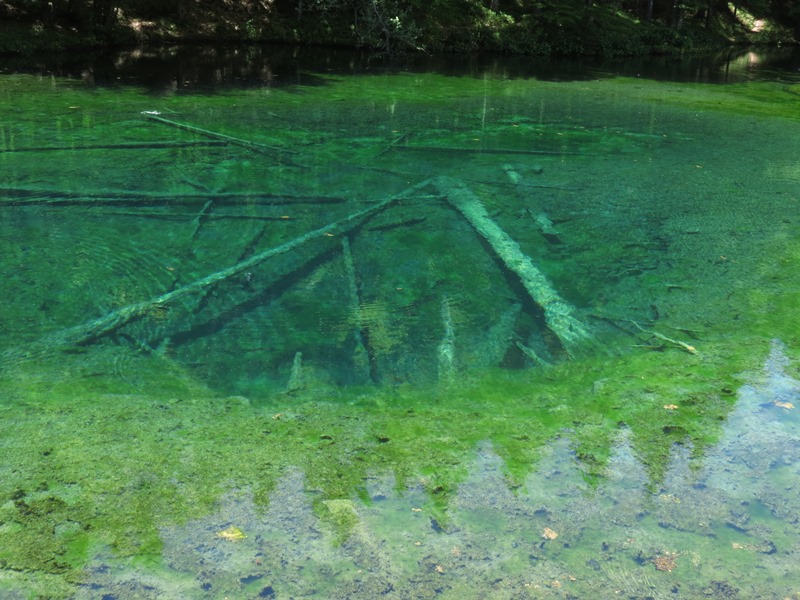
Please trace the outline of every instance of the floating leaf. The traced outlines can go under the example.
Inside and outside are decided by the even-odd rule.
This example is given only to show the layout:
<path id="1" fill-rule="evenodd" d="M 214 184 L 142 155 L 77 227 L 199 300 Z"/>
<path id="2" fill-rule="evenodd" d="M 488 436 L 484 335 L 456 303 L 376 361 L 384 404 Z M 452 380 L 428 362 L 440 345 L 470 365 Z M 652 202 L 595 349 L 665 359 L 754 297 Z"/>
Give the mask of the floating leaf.
<path id="1" fill-rule="evenodd" d="M 547 527 L 545 527 L 542 534 L 542 537 L 549 540 L 553 540 L 557 538 L 558 537 L 558 533 Z"/>
<path id="2" fill-rule="evenodd" d="M 237 542 L 243 540 L 247 537 L 237 526 L 231 526 L 217 533 L 217 537 L 230 541 Z"/>

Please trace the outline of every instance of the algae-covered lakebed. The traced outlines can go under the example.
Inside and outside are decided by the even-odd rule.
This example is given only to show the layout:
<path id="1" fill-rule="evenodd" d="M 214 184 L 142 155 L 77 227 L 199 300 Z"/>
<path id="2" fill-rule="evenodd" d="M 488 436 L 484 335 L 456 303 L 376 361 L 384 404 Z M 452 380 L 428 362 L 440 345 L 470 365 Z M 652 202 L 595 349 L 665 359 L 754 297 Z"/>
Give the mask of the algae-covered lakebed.
<path id="1" fill-rule="evenodd" d="M 800 598 L 800 325 L 800 100 L 797 73 L 779 71 L 722 85 L 605 75 L 546 80 L 494 68 L 469 72 L 367 70 L 246 68 L 222 61 L 154 78 L 4 72 L 0 85 L 0 598 L 158 598 L 579 598 Z M 154 57 L 126 55 L 119 63 Z"/>

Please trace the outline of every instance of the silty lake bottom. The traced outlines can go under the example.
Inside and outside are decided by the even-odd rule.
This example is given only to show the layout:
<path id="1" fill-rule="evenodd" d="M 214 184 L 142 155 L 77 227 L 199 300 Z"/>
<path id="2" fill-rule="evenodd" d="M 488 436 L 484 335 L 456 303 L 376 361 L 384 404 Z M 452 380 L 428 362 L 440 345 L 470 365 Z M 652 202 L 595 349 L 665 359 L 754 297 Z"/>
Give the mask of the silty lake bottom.
<path id="1" fill-rule="evenodd" d="M 709 83 L 617 75 L 599 69 L 560 79 L 504 69 L 502 62 L 469 71 L 279 67 L 255 49 L 193 49 L 198 65 L 170 71 L 170 51 L 119 55 L 113 63 L 122 75 L 104 78 L 90 68 L 80 76 L 5 71 L 0 78 L 0 340 L 0 597 L 5 598 L 747 598 L 800 598 L 800 326 L 800 72 L 764 68 L 757 53 L 703 71 Z M 127 64 L 153 74 L 161 64 L 165 77 L 123 76 Z"/>

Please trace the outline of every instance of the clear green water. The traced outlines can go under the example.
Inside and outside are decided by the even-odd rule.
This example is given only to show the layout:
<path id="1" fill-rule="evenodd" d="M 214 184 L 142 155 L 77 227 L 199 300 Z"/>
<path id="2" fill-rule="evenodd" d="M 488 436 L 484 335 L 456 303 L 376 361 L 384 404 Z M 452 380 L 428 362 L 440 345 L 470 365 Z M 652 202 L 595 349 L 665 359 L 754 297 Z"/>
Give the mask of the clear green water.
<path id="1" fill-rule="evenodd" d="M 800 190 L 800 83 L 788 72 L 770 79 L 718 85 L 610 77 L 561 82 L 502 76 L 497 69 L 469 77 L 419 71 L 336 76 L 319 69 L 276 84 L 264 71 L 258 84 L 194 87 L 191 77 L 160 87 L 133 80 L 111 86 L 73 78 L 19 74 L 0 76 L 0 341 L 0 594 L 4 598 L 798 598 L 800 470 L 799 418 Z"/>

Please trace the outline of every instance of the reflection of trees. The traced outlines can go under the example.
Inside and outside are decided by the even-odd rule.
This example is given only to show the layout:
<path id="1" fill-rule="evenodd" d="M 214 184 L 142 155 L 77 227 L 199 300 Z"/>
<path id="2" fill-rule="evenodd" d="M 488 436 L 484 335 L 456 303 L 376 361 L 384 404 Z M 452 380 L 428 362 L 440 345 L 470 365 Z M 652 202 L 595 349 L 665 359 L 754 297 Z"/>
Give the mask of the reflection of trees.
<path id="1" fill-rule="evenodd" d="M 81 581 L 110 587 L 133 584 L 147 568 L 140 563 L 123 568 L 130 557 L 162 555 L 174 571 L 195 573 L 198 561 L 204 565 L 202 579 L 219 590 L 266 572 L 275 577 L 258 585 L 301 591 L 315 587 L 314 574 L 342 578 L 340 589 L 386 589 L 389 580 L 400 591 L 434 583 L 446 589 L 467 577 L 474 589 L 488 589 L 499 575 L 521 586 L 533 572 L 553 580 L 553 569 L 580 574 L 588 559 L 596 562 L 591 585 L 620 584 L 620 564 L 634 571 L 662 552 L 678 552 L 689 563 L 689 551 L 704 552 L 712 527 L 730 520 L 754 533 L 741 543 L 769 552 L 755 525 L 741 516 L 741 497 L 730 504 L 715 478 L 729 476 L 729 453 L 699 477 L 688 470 L 690 449 L 694 464 L 702 464 L 707 441 L 721 432 L 723 414 L 691 414 L 685 433 L 664 433 L 671 416 L 647 400 L 635 383 L 581 395 L 593 377 L 590 365 L 571 368 L 572 390 L 556 383 L 558 368 L 541 381 L 503 375 L 434 399 L 428 392 L 395 391 L 320 403 L 311 395 L 261 407 L 250 407 L 239 398 L 201 398 L 201 390 L 182 387 L 181 374 L 153 366 L 149 380 L 171 394 L 162 398 L 93 394 L 64 381 L 58 394 L 70 392 L 70 402 L 34 403 L 36 387 L 28 385 L 18 409 L 6 408 L 2 435 L 12 447 L 15 463 L 31 465 L 4 478 L 0 490 L 15 499 L 2 507 L 4 522 L 24 525 L 0 550 L 3 567 L 51 578 L 84 572 Z M 74 364 L 60 360 L 58 371 L 102 368 L 96 357 L 84 356 Z M 79 543 L 89 548 L 69 564 L 52 560 Z M 248 536 L 234 544 L 218 534 L 234 526 Z M 147 577 L 150 586 L 168 585 L 161 573 Z M 620 362 L 617 382 L 635 381 Z M 461 568 L 466 575 L 455 580 L 440 577 Z M 358 582 L 349 581 L 347 573 L 365 569 Z M 120 568 L 83 568 L 120 561 Z M 679 399 L 658 395 L 657 404 Z M 48 430 L 46 442 L 32 432 Z M 13 418 L 17 409 L 25 412 L 23 420 Z M 687 539 L 676 546 L 676 531 Z M 743 479 L 750 495 L 753 479 Z M 55 527 L 61 536 L 45 535 Z M 583 577 L 574 586 L 590 585 Z"/>

